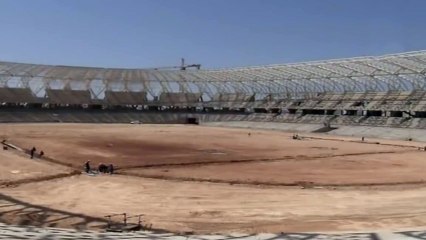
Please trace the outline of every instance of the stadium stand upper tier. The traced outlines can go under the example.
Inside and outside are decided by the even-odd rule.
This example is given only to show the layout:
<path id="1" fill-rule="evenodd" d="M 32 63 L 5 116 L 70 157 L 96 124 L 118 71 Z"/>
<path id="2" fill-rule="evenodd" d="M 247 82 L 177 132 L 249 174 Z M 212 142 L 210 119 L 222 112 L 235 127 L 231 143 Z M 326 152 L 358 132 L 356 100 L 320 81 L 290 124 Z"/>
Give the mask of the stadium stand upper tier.
<path id="1" fill-rule="evenodd" d="M 159 100 L 157 103 L 161 105 L 167 105 L 184 106 L 182 105 L 191 106 L 196 106 L 196 105 L 200 100 L 202 94 L 200 93 L 182 93 L 162 92 L 160 95 Z"/>
<path id="2" fill-rule="evenodd" d="M 110 105 L 142 105 L 146 103 L 147 101 L 147 93 L 145 92 L 121 92 L 105 91 L 105 94 L 104 103 Z"/>
<path id="3" fill-rule="evenodd" d="M 91 95 L 89 91 L 87 90 L 64 90 L 50 89 L 46 89 L 47 102 L 49 103 L 56 104 L 90 104 L 91 102 Z"/>
<path id="4" fill-rule="evenodd" d="M 13 103 L 26 102 L 24 103 L 30 102 L 35 103 L 33 102 L 38 102 L 36 98 L 33 95 L 31 90 L 26 88 L 0 88 L 0 102 L 9 103 Z"/>
<path id="5" fill-rule="evenodd" d="M 381 56 L 342 59 L 291 64 L 283 64 L 223 69 L 174 70 L 101 68 L 43 65 L 6 62 L 0 62 L 0 122 L 28 121 L 101 122 L 124 122 L 142 120 L 148 122 L 185 122 L 185 118 L 192 116 L 204 121 L 262 121 L 296 123 L 321 123 L 329 125 L 359 125 L 422 128 L 426 127 L 426 51 L 420 51 Z"/>

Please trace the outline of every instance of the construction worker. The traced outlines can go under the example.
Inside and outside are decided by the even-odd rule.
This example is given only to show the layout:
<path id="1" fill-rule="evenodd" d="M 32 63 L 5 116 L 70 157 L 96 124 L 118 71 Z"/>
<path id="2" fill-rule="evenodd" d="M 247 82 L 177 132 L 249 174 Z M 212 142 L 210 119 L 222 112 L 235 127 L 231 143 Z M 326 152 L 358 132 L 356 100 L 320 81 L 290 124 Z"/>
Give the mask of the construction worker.
<path id="1" fill-rule="evenodd" d="M 100 163 L 98 167 L 98 172 L 101 173 L 106 173 L 107 172 L 107 168 L 108 168 L 105 164 L 101 163 Z"/>
<path id="2" fill-rule="evenodd" d="M 34 155 L 35 151 L 36 153 L 36 149 L 37 148 L 33 147 L 30 152 L 30 158 L 33 159 Z"/>
<path id="3" fill-rule="evenodd" d="M 113 164 L 109 164 L 108 168 L 108 172 L 111 174 L 115 173 L 114 172 L 114 169 Z"/>
<path id="4" fill-rule="evenodd" d="M 90 173 L 91 170 L 90 165 L 90 160 L 88 160 L 85 164 L 85 171 L 86 173 Z"/>

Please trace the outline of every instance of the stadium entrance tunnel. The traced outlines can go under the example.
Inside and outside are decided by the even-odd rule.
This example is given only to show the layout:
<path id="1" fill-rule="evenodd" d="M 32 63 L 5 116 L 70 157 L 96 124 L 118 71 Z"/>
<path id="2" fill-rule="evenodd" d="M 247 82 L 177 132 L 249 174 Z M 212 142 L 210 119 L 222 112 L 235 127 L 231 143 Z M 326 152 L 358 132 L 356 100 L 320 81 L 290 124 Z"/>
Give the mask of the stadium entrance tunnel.
<path id="1" fill-rule="evenodd" d="M 199 123 L 199 119 L 194 117 L 188 117 L 186 120 L 186 124 L 191 124 L 198 125 Z"/>

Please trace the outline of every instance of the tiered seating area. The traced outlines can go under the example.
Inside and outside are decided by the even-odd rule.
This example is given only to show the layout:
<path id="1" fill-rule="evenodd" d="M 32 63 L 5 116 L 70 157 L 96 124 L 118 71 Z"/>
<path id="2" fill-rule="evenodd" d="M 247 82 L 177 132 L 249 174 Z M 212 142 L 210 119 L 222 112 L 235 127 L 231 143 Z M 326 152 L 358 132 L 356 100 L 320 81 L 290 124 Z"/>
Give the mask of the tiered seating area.
<path id="1" fill-rule="evenodd" d="M 84 110 L 41 110 L 43 111 L 21 109 L 23 110 L 0 110 L 0 122 L 57 122 L 80 123 L 128 123 L 137 121 L 143 123 L 186 123 L 186 118 L 191 117 L 198 118 L 200 122 L 246 121 L 265 122 L 297 123 L 310 124 L 318 124 L 329 123 L 332 125 L 348 125 L 379 126 L 409 128 L 426 128 L 426 118 L 396 117 L 370 116 L 340 115 L 321 115 L 307 114 L 303 115 L 300 113 L 294 114 L 284 113 L 280 114 L 270 113 L 211 113 L 159 112 L 133 111 Z"/>
<path id="2" fill-rule="evenodd" d="M 335 118 L 330 122 L 331 124 L 342 125 L 358 125 L 366 118 L 363 116 L 353 116 L 343 115 Z"/>
<path id="3" fill-rule="evenodd" d="M 200 93 L 180 93 L 164 92 L 162 93 L 161 93 L 159 98 L 159 102 L 163 104 L 172 105 L 176 106 L 177 105 L 193 105 L 199 102 L 202 94 Z"/>
<path id="4" fill-rule="evenodd" d="M 148 101 L 146 92 L 124 92 L 106 91 L 104 100 L 98 98 L 99 102 L 91 99 L 91 91 L 81 90 L 62 90 L 46 89 L 46 98 L 36 98 L 29 88 L 0 88 L 0 101 L 3 107 L 0 111 L 0 122 L 79 122 L 102 123 L 128 123 L 134 121 L 150 123 L 185 123 L 188 116 L 193 115 L 201 121 L 248 121 L 317 124 L 328 123 L 335 125 L 353 125 L 399 127 L 404 128 L 426 128 L 426 91 L 353 92 L 336 92 L 312 93 L 292 98 L 274 99 L 270 97 L 255 101 L 254 94 L 238 93 L 225 93 L 217 94 L 208 102 L 202 101 L 202 93 L 178 93 L 164 92 L 160 94 L 158 99 Z M 54 105 L 37 109 L 23 103 L 48 103 Z M 55 104 L 66 105 L 78 105 L 70 109 L 55 109 Z M 107 109 L 101 110 L 95 103 L 104 105 Z M 86 104 L 96 106 L 98 108 L 87 108 Z M 141 106 L 136 111 L 136 106 Z"/>
<path id="5" fill-rule="evenodd" d="M 248 116 L 246 119 L 248 121 L 253 121 L 266 122 L 273 121 L 273 120 L 277 115 L 278 114 L 264 113 L 253 113 L 249 115 Z"/>
<path id="6" fill-rule="evenodd" d="M 238 93 L 219 93 L 221 94 L 216 94 L 212 99 L 213 102 L 247 102 L 254 101 L 254 94 Z"/>
<path id="7" fill-rule="evenodd" d="M 10 225 L 0 223 L 0 239 L 44 240 L 51 239 L 56 239 L 79 240 L 83 239 L 104 240 L 126 239 L 129 240 L 144 239 L 167 240 L 206 240 L 210 239 L 221 240 L 267 240 L 278 239 L 287 240 L 302 239 L 319 240 L 328 239 L 333 240 L 337 239 L 342 240 L 351 240 L 355 239 L 362 240 L 376 240 L 380 239 L 384 240 L 399 239 L 420 239 L 426 232 L 421 230 L 413 231 L 390 233 L 392 232 L 364 233 L 338 233 L 334 234 L 304 233 L 254 234 L 243 234 L 239 233 L 227 234 L 193 235 L 195 234 L 180 234 L 171 232 L 147 230 L 132 232 L 105 232 L 47 227 L 24 226 Z"/>
<path id="8" fill-rule="evenodd" d="M 303 118 L 302 116 L 298 122 L 299 123 L 319 123 L 317 124 L 325 123 L 329 122 L 337 116 L 323 115 L 304 115 Z"/>
<path id="9" fill-rule="evenodd" d="M 406 100 L 407 105 L 410 105 L 410 108 L 414 110 L 418 110 L 423 108 L 420 106 L 422 106 L 426 105 L 426 101 L 423 101 L 426 91 L 414 91 L 410 93 Z M 421 102 L 422 100 L 422 104 Z M 418 107 L 420 108 L 417 108 Z"/>
<path id="10" fill-rule="evenodd" d="M 331 99 L 334 103 L 329 103 L 329 105 L 333 105 L 335 109 L 344 109 L 353 105 L 354 102 L 351 99 L 353 95 L 353 93 L 336 93 L 338 94 L 334 94 Z"/>
<path id="11" fill-rule="evenodd" d="M 408 120 L 409 120 L 409 118 L 393 117 L 388 117 L 385 125 L 387 126 L 398 127 L 405 127 L 403 126 L 401 125 Z"/>
<path id="12" fill-rule="evenodd" d="M 234 108 L 245 108 L 247 107 L 249 103 L 253 103 L 255 99 L 254 98 L 254 94 L 238 93 L 217 93 L 219 94 L 215 94 L 209 102 L 205 102 L 204 105 L 210 107 L 215 107 Z"/>
<path id="13" fill-rule="evenodd" d="M 47 98 L 47 102 L 49 103 L 56 104 L 88 104 L 92 102 L 91 99 L 91 95 L 89 91 L 85 90 L 62 90 L 50 89 L 46 89 Z"/>
<path id="14" fill-rule="evenodd" d="M 287 99 L 283 99 L 279 101 L 278 106 L 280 108 L 285 109 L 294 108 L 292 109 L 297 108 L 297 106 L 298 102 L 294 103 L 296 102 L 293 100 Z"/>
<path id="15" fill-rule="evenodd" d="M 389 110 L 400 111 L 404 110 L 411 109 L 411 105 L 407 100 L 410 96 L 410 92 L 397 92 L 393 93 L 388 93 L 384 98 L 380 105 L 380 109 L 385 110 Z"/>
<path id="16" fill-rule="evenodd" d="M 367 110 L 390 111 L 426 111 L 426 100 L 422 100 L 426 92 L 413 91 L 415 92 L 362 92 L 332 93 L 324 93 L 320 94 L 316 97 L 312 97 L 304 99 L 284 99 L 279 101 L 275 100 L 268 103 L 264 102 L 258 106 L 263 106 L 292 109 L 304 109 L 327 110 Z"/>
<path id="17" fill-rule="evenodd" d="M 329 122 L 338 125 L 361 125 L 423 128 L 426 117 L 426 97 L 424 74 L 426 70 L 426 51 L 419 51 L 382 56 L 299 63 L 244 67 L 240 68 L 183 70 L 103 68 L 63 66 L 0 62 L 0 108 L 26 107 L 34 115 L 30 116 L 20 112 L 3 112 L 0 121 L 59 121 L 82 122 L 126 122 L 130 119 L 141 118 L 143 114 L 135 113 L 136 109 L 146 111 L 157 111 L 159 122 L 176 121 L 167 111 L 186 111 L 186 114 L 197 114 L 207 121 L 217 121 L 221 120 L 311 123 Z M 34 112 L 65 107 L 80 109 L 80 113 L 72 112 L 61 112 L 61 116 L 51 114 L 44 117 Z M 100 113 L 91 113 L 90 109 L 106 109 Z M 120 113 L 109 110 L 127 109 L 126 113 Z M 197 91 L 197 93 L 174 92 L 185 88 L 188 92 Z M 65 89 L 50 89 L 64 85 Z M 147 92 L 131 92 L 140 89 Z M 284 114 L 270 115 L 271 112 Z M 33 112 L 29 108 L 38 109 Z"/>
<path id="18" fill-rule="evenodd" d="M 195 115 L 197 116 L 201 119 L 200 120 L 207 122 L 220 121 L 245 121 L 248 119 L 249 115 L 245 114 L 201 114 L 199 115 Z"/>
<path id="19" fill-rule="evenodd" d="M 381 126 L 386 126 L 388 119 L 387 117 L 373 116 L 371 116 L 367 118 L 362 122 L 362 125 Z"/>
<path id="20" fill-rule="evenodd" d="M 302 115 L 300 114 L 281 114 L 277 116 L 271 121 L 278 122 L 282 122 L 295 123 L 299 121 L 302 117 Z"/>
<path id="21" fill-rule="evenodd" d="M 341 97 L 341 95 L 339 94 L 327 93 L 320 95 L 318 100 L 316 104 L 313 107 L 313 109 L 333 109 L 337 105 L 339 100 Z"/>
<path id="22" fill-rule="evenodd" d="M 254 119 L 262 115 L 256 115 L 233 113 L 195 113 L 197 114 L 181 112 L 158 112 L 132 111 L 125 111 L 91 110 L 65 110 L 67 109 L 56 110 L 48 109 L 39 111 L 35 110 L 6 110 L 0 110 L 0 123 L 13 122 L 54 122 L 77 123 L 129 123 L 138 121 L 142 123 L 186 123 L 187 117 L 195 117 L 204 122 L 219 121 L 246 121 L 250 118 Z"/>
<path id="23" fill-rule="evenodd" d="M 0 103 L 32 103 L 37 102 L 36 98 L 33 95 L 30 89 L 26 88 L 0 88 Z"/>
<path id="24" fill-rule="evenodd" d="M 411 128 L 422 128 L 422 129 L 426 128 L 426 119 L 424 118 L 420 118 L 416 119 L 412 119 L 411 124 L 408 126 Z"/>
<path id="25" fill-rule="evenodd" d="M 366 102 L 365 109 L 377 110 L 380 109 L 381 104 L 384 100 L 386 95 L 386 93 L 379 93 L 373 92 L 371 93 L 367 93 L 364 97 L 364 98 Z"/>
<path id="26" fill-rule="evenodd" d="M 298 108 L 305 109 L 311 109 L 316 108 L 317 105 L 320 101 L 312 99 L 308 99 L 310 100 L 305 101 L 301 104 L 298 107 Z M 298 106 L 291 106 L 293 107 L 297 107 Z"/>
<path id="27" fill-rule="evenodd" d="M 123 92 L 105 91 L 105 95 L 104 102 L 105 104 L 116 105 L 141 105 L 147 102 L 147 93 L 145 92 Z"/>

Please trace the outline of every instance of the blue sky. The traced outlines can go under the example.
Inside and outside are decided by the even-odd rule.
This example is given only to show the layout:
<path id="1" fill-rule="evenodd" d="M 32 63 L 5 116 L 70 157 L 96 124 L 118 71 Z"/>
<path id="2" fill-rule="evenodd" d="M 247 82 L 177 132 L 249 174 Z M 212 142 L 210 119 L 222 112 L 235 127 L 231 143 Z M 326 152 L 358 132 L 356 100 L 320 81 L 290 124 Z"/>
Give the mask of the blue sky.
<path id="1" fill-rule="evenodd" d="M 0 60 L 46 64 L 134 68 L 171 66 L 178 65 L 181 57 L 185 57 L 188 63 L 200 63 L 206 68 L 229 67 L 292 62 L 393 53 L 426 49 L 426 1 L 420 0 L 161 0 L 0 0 Z"/>

